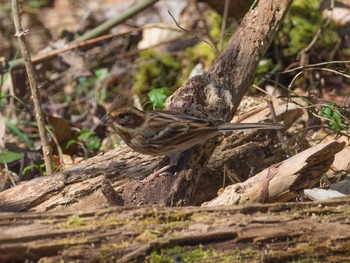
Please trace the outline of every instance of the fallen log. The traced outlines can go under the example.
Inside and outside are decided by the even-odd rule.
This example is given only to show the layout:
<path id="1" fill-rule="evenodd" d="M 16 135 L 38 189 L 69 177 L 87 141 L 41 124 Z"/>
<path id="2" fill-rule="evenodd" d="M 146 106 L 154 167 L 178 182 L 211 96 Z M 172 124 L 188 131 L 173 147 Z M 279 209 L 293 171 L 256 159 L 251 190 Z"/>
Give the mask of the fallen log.
<path id="1" fill-rule="evenodd" d="M 302 190 L 313 187 L 329 169 L 334 160 L 334 155 L 339 152 L 344 148 L 345 143 L 340 143 L 336 141 L 332 141 L 327 143 L 319 144 L 279 163 L 273 165 L 242 183 L 231 185 L 225 188 L 215 199 L 203 204 L 203 206 L 211 206 L 213 207 L 225 205 L 232 205 L 252 203 L 284 202 L 289 201 L 299 195 Z"/>
<path id="2" fill-rule="evenodd" d="M 221 261 L 230 262 L 277 262 L 310 261 L 330 262 L 336 260 L 343 263 L 350 258 L 349 244 L 350 236 L 350 197 L 320 202 L 261 204 L 210 208 L 190 207 L 174 208 L 155 206 L 129 207 L 117 207 L 91 211 L 73 212 L 52 212 L 2 213 L 0 219 L 0 262 L 33 260 L 34 261 L 45 260 L 45 262 L 75 261 L 86 262 L 120 262 L 149 260 L 151 262 L 161 259 L 171 261 L 175 259 L 185 262 Z"/>

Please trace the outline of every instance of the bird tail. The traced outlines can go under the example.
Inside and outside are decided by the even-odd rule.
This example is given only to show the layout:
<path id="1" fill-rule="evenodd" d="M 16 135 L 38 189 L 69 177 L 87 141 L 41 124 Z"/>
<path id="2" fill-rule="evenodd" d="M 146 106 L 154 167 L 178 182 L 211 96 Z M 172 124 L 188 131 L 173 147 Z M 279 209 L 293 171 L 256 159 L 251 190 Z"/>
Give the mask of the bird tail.
<path id="1" fill-rule="evenodd" d="M 284 126 L 280 124 L 264 123 L 224 123 L 226 124 L 219 125 L 218 128 L 219 131 L 233 131 L 237 130 L 256 129 L 283 129 L 284 127 Z"/>

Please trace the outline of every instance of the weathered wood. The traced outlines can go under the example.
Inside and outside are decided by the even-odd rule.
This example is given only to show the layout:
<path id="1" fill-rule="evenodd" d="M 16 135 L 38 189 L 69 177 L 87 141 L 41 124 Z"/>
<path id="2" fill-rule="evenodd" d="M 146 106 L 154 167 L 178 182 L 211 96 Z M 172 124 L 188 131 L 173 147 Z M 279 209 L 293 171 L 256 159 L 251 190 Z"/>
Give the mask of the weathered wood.
<path id="1" fill-rule="evenodd" d="M 22 183 L 12 188 L 0 193 L 0 211 L 75 211 L 79 209 L 94 209 L 103 208 L 111 204 L 116 204 L 129 206 L 143 204 L 135 201 L 139 200 L 133 196 L 138 195 L 137 189 L 146 183 L 150 187 L 155 185 L 152 181 L 144 183 L 140 181 L 151 173 L 160 158 L 152 157 L 135 153 L 129 147 L 121 147 L 105 154 L 97 156 L 81 163 L 61 173 L 51 176 L 43 177 Z M 254 161 L 254 173 L 284 159 L 284 152 L 280 149 L 273 146 L 278 143 L 273 133 L 256 132 L 235 134 L 226 138 L 224 144 L 217 148 L 204 173 L 199 183 L 197 191 L 191 202 L 198 205 L 205 201 L 209 201 L 217 195 L 217 191 L 223 186 L 224 167 L 228 170 L 235 170 L 236 175 L 243 181 L 251 176 L 252 166 L 247 164 Z M 165 185 L 167 177 L 164 176 L 156 180 L 160 182 L 158 195 L 161 196 L 165 192 L 163 180 Z"/>
<path id="2" fill-rule="evenodd" d="M 218 197 L 202 205 L 216 207 L 221 205 L 232 205 L 252 203 L 285 202 L 297 197 L 303 189 L 313 187 L 327 171 L 334 160 L 334 155 L 339 152 L 344 148 L 345 143 L 340 143 L 336 141 L 332 141 L 327 143 L 319 144 L 268 168 L 253 177 L 242 183 L 231 185 L 227 187 L 220 193 Z"/>
<path id="3" fill-rule="evenodd" d="M 295 203 L 209 208 L 188 207 L 180 208 L 170 208 L 155 206 L 148 206 L 128 208 L 116 207 L 96 211 L 70 212 L 2 213 L 0 217 L 0 262 L 46 259 L 46 262 L 74 261 L 87 262 L 111 262 L 142 261 L 147 258 L 170 258 L 176 255 L 184 262 L 201 262 L 210 259 L 210 262 L 238 262 L 290 262 L 294 261 L 345 262 L 350 258 L 350 205 L 350 197 L 319 203 Z"/>

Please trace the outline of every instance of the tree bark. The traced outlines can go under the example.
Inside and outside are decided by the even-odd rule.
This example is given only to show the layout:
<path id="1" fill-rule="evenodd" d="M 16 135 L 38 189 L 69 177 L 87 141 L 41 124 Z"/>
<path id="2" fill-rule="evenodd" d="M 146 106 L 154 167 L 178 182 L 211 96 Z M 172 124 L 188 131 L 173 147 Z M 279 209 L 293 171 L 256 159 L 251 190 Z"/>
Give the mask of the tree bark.
<path id="1" fill-rule="evenodd" d="M 173 260 L 175 255 L 179 262 L 202 262 L 209 259 L 213 262 L 291 262 L 295 261 L 344 262 L 350 258 L 349 242 L 350 238 L 350 198 L 345 198 L 319 203 L 314 202 L 273 204 L 266 205 L 260 204 L 245 206 L 210 208 L 187 207 L 181 208 L 171 208 L 155 206 L 147 206 L 128 208 L 117 207 L 94 211 L 49 213 L 45 212 L 25 213 L 3 213 L 0 219 L 0 262 L 33 260 L 38 262 L 41 258 L 47 262 L 69 262 L 73 261 L 88 262 L 141 262 L 146 259 L 155 262 L 157 258 Z"/>

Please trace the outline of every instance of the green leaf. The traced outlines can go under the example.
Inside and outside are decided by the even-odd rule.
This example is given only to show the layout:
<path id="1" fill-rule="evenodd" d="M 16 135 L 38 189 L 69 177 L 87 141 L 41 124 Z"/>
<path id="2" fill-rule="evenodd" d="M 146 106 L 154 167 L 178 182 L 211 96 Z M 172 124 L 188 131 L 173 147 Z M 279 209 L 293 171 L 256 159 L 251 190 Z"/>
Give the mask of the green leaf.
<path id="1" fill-rule="evenodd" d="M 66 151 L 71 145 L 73 145 L 77 143 L 78 142 L 74 139 L 72 139 L 70 140 L 66 142 L 65 142 L 63 146 Z"/>
<path id="2" fill-rule="evenodd" d="M 169 88 L 164 87 L 164 88 L 155 89 L 151 90 L 148 94 L 148 96 L 153 105 L 157 108 L 162 109 L 164 108 L 164 104 L 166 100 L 171 94 L 171 92 Z"/>
<path id="3" fill-rule="evenodd" d="M 78 80 L 79 84 L 82 86 L 87 86 L 88 80 L 89 79 L 85 76 L 81 76 L 83 77 L 79 77 Z"/>
<path id="4" fill-rule="evenodd" d="M 7 100 L 6 99 L 6 93 L 5 92 L 1 90 L 0 93 L 0 104 L 1 106 L 6 105 Z M 1 84 L 0 87 L 1 89 Z"/>
<path id="5" fill-rule="evenodd" d="M 331 121 L 330 120 L 329 125 L 330 127 L 337 131 L 344 129 L 342 127 L 342 125 L 341 127 L 338 123 Z"/>
<path id="6" fill-rule="evenodd" d="M 24 156 L 24 154 L 22 153 L 15 152 L 7 150 L 6 150 L 0 153 L 0 163 L 9 163 L 18 160 L 22 159 Z"/>
<path id="7" fill-rule="evenodd" d="M 101 145 L 101 141 L 100 138 L 95 135 L 96 136 L 90 136 L 88 140 L 85 143 L 88 150 L 95 150 L 99 149 L 100 145 Z"/>
<path id="8" fill-rule="evenodd" d="M 83 141 L 87 140 L 89 137 L 95 135 L 95 133 L 89 129 L 84 129 L 78 132 L 78 140 Z"/>
<path id="9" fill-rule="evenodd" d="M 108 74 L 108 68 L 100 68 L 94 71 L 94 72 L 96 76 L 97 80 L 99 80 L 105 78 Z"/>
<path id="10" fill-rule="evenodd" d="M 273 67 L 274 66 L 272 60 L 273 59 L 262 59 L 259 63 L 257 71 L 258 74 L 261 74 L 269 72 Z"/>
<path id="11" fill-rule="evenodd" d="M 17 128 L 8 118 L 4 118 L 6 124 L 14 134 L 20 138 L 30 149 L 32 149 L 34 148 L 33 144 L 30 140 L 27 135 Z"/>
<path id="12" fill-rule="evenodd" d="M 78 134 L 78 140 L 84 143 L 87 149 L 90 150 L 95 150 L 99 148 L 101 143 L 101 141 L 99 137 L 92 131 L 88 129 L 83 129 L 85 130 L 81 130 Z"/>
<path id="13" fill-rule="evenodd" d="M 28 6 L 31 8 L 38 8 L 48 6 L 48 1 L 44 0 L 33 0 L 28 2 Z"/>
<path id="14" fill-rule="evenodd" d="M 32 163 L 25 167 L 24 168 L 22 172 L 22 174 L 26 174 L 29 170 L 36 169 L 41 172 L 40 166 L 36 164 Z"/>
<path id="15" fill-rule="evenodd" d="M 330 102 L 326 103 L 326 106 L 321 107 L 321 115 L 329 120 L 328 125 L 335 130 L 339 131 L 340 130 L 347 130 L 346 124 L 345 126 L 345 121 L 342 117 L 340 111 L 341 113 L 341 108 L 335 103 Z"/>

